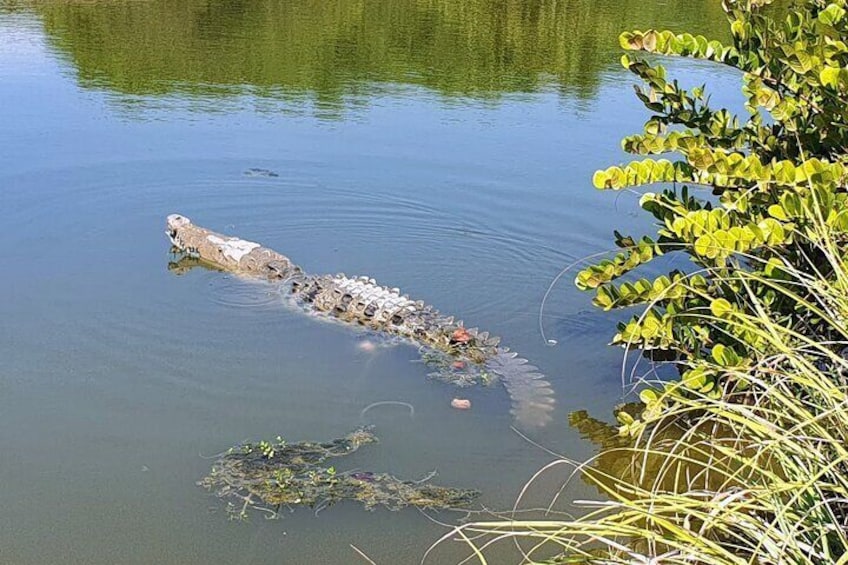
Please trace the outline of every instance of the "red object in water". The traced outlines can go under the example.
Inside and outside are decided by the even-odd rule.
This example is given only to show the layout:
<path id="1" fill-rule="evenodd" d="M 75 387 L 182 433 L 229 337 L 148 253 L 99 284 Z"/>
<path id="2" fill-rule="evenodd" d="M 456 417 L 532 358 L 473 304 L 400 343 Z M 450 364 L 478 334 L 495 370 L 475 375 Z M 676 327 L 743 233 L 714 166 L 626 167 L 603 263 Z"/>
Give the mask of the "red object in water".
<path id="1" fill-rule="evenodd" d="M 456 361 L 452 363 L 452 368 L 460 370 L 465 368 L 465 363 L 462 361 Z"/>
<path id="2" fill-rule="evenodd" d="M 472 340 L 471 334 L 463 327 L 459 327 L 452 333 L 451 340 L 452 342 L 461 343 L 466 343 Z"/>
<path id="3" fill-rule="evenodd" d="M 471 401 L 467 399 L 454 398 L 451 402 L 451 407 L 462 410 L 467 410 L 471 408 Z"/>

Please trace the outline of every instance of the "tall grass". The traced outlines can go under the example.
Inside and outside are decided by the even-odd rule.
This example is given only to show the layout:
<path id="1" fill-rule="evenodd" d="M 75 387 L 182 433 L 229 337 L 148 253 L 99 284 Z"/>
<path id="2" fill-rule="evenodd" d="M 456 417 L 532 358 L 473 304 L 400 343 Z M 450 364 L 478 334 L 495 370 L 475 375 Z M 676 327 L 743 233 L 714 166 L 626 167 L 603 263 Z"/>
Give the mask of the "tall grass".
<path id="1" fill-rule="evenodd" d="M 562 459 L 548 466 L 572 465 L 604 494 L 603 500 L 578 502 L 586 512 L 577 519 L 506 520 L 478 521 L 455 528 L 439 542 L 455 537 L 470 548 L 468 560 L 485 564 L 494 544 L 513 543 L 522 549 L 526 563 L 542 562 L 554 553 L 556 563 L 663 564 L 795 564 L 848 563 L 848 321 L 848 268 L 844 257 L 845 235 L 830 228 L 827 221 L 813 214 L 813 225 L 797 236 L 808 250 L 809 262 L 797 268 L 786 262 L 779 277 L 765 277 L 756 266 L 757 257 L 741 258 L 733 277 L 745 297 L 746 307 L 719 321 L 706 307 L 702 318 L 733 333 L 742 332 L 761 338 L 752 361 L 736 367 L 707 358 L 690 363 L 720 376 L 721 393 L 699 394 L 678 381 L 645 383 L 657 394 L 635 422 L 622 415 L 620 446 L 610 446 L 592 461 L 579 465 Z M 772 287 L 778 300 L 791 301 L 805 323 L 786 328 L 753 288 Z M 602 464 L 605 459 L 620 461 L 624 458 L 628 464 L 608 469 Z"/>

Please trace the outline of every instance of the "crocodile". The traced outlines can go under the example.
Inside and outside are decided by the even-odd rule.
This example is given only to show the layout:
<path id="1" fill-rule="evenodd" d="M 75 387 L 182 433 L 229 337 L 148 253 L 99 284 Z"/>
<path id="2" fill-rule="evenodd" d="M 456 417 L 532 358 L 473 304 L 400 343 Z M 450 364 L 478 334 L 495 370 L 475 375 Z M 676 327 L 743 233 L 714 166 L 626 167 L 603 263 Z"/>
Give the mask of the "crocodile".
<path id="1" fill-rule="evenodd" d="M 166 233 L 176 251 L 213 267 L 239 275 L 287 285 L 286 293 L 299 305 L 305 309 L 342 322 L 359 325 L 410 341 L 422 348 L 425 358 L 441 360 L 442 377 L 458 384 L 487 383 L 494 380 L 501 381 L 511 398 L 511 412 L 516 422 L 523 428 L 543 427 L 550 422 L 555 403 L 553 389 L 539 369 L 500 343 L 500 339 L 473 328 L 466 328 L 462 321 L 439 313 L 435 308 L 401 294 L 399 289 L 379 285 L 374 279 L 365 276 L 349 277 L 341 273 L 333 275 L 308 275 L 289 258 L 258 243 L 214 232 L 193 224 L 189 218 L 178 214 L 167 216 Z"/>

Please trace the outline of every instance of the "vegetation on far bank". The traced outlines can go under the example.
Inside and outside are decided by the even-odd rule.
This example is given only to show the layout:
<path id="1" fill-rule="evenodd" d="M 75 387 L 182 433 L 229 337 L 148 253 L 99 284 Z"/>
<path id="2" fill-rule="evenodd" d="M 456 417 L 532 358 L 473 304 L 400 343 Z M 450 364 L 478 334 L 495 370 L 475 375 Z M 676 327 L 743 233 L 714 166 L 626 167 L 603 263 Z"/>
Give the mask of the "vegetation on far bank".
<path id="1" fill-rule="evenodd" d="M 594 97 L 605 73 L 616 66 L 607 55 L 615 38 L 626 23 L 660 21 L 669 13 L 706 33 L 720 33 L 718 4 L 675 0 L 652 4 L 636 0 L 560 2 L 556 0 L 392 0 L 367 0 L 278 2 L 274 0 L 227 2 L 152 0 L 141 2 L 114 2 L 110 0 L 75 2 L 49 0 L 32 4 L 53 44 L 74 63 L 83 84 L 131 95 L 184 94 L 224 95 L 248 92 L 277 99 L 306 94 L 321 102 L 335 102 L 373 92 L 373 82 L 426 87 L 442 95 L 495 99 L 508 93 L 535 92 L 552 86 L 569 96 Z"/>

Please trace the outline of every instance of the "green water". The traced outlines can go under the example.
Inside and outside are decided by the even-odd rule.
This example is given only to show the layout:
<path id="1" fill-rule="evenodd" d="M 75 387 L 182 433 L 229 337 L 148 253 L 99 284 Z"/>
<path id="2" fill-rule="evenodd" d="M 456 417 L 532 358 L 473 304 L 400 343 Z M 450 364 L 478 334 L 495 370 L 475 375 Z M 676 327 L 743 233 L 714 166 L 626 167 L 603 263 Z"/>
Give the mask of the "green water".
<path id="1" fill-rule="evenodd" d="M 339 504 L 319 514 L 301 508 L 270 522 L 257 514 L 244 524 L 227 521 L 223 503 L 194 485 L 212 465 L 207 457 L 241 441 L 283 436 L 292 440 L 337 438 L 361 423 L 375 423 L 382 443 L 352 456 L 347 466 L 418 478 L 437 468 L 437 483 L 482 490 L 480 506 L 509 509 L 525 481 L 552 457 L 512 432 L 508 398 L 503 388 L 457 390 L 429 379 L 414 350 L 285 308 L 277 290 L 201 269 L 178 276 L 170 272 L 164 217 L 179 211 L 204 226 L 256 240 L 291 257 L 308 271 L 367 274 L 493 333 L 542 369 L 558 398 L 553 424 L 527 433 L 535 441 L 575 459 L 589 457 L 594 449 L 567 425 L 567 413 L 584 407 L 601 416 L 622 398 L 621 353 L 604 346 L 617 320 L 594 312 L 565 276 L 550 298 L 540 322 L 553 347 L 541 338 L 538 313 L 546 287 L 574 259 L 609 248 L 612 229 L 642 233 L 650 227 L 637 210 L 637 195 L 597 193 L 589 182 L 595 169 L 623 159 L 617 139 L 638 129 L 646 118 L 618 61 L 617 32 L 632 27 L 667 27 L 725 37 L 718 1 L 554 0 L 338 2 L 212 1 L 0 2 L 0 430 L 0 563 L 361 563 L 351 543 L 381 564 L 415 563 L 446 528 L 414 510 L 365 512 L 355 504 Z M 736 103 L 737 77 L 708 66 L 678 60 L 670 66 L 685 82 L 713 84 L 715 101 Z M 526 507 L 544 505 L 567 475 L 565 468 L 529 492 Z M 431 555 L 430 563 L 457 563 L 467 552 L 450 542 Z M 597 495 L 576 481 L 565 490 L 564 500 Z M 454 411 L 448 404 L 457 393 L 473 400 L 471 412 Z M 359 415 L 371 403 L 386 400 L 411 403 L 416 412 L 385 405 Z M 504 550 L 491 562 L 518 563 L 517 554 Z M 278 176 L 245 176 L 250 168 L 269 169 Z M 454 524 L 462 516 L 442 512 L 435 520 Z"/>

